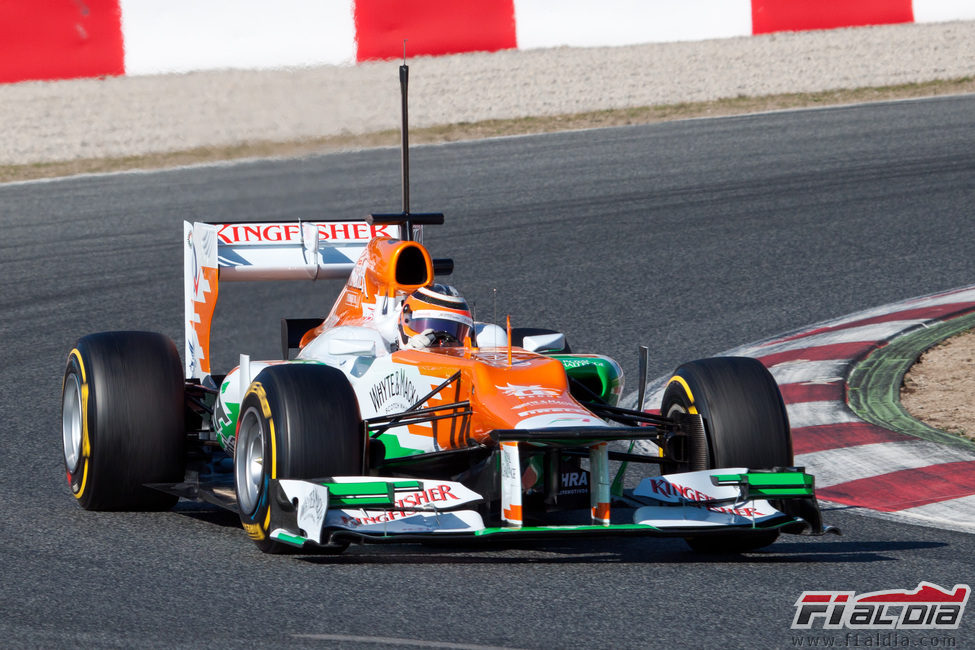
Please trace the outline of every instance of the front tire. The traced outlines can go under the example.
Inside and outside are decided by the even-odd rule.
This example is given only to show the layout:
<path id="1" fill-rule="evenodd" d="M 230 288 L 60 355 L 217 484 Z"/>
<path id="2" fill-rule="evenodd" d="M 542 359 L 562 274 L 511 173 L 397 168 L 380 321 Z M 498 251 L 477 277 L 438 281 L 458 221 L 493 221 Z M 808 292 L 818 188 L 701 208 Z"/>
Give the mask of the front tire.
<path id="1" fill-rule="evenodd" d="M 235 482 L 240 518 L 244 529 L 259 548 L 265 553 L 281 553 L 294 548 L 270 538 L 271 500 L 275 498 L 270 489 L 270 479 L 312 479 L 362 473 L 363 441 L 358 403 L 351 385 L 341 372 L 328 366 L 313 364 L 285 364 L 265 368 L 252 382 L 242 401 L 234 454 Z M 340 553 L 347 544 L 325 549 Z"/>
<path id="2" fill-rule="evenodd" d="M 788 417 L 778 386 L 769 371 L 757 360 L 744 357 L 723 357 L 698 360 L 684 364 L 676 370 L 664 393 L 661 409 L 663 415 L 673 417 L 680 413 L 699 413 L 704 423 L 704 439 L 689 438 L 684 463 L 664 465 L 664 473 L 731 467 L 762 469 L 791 466 L 793 462 L 792 440 Z M 686 538 L 687 543 L 698 552 L 743 552 L 764 547 L 774 542 L 780 533 L 776 530 L 753 533 L 733 533 Z"/>
<path id="3" fill-rule="evenodd" d="M 87 510 L 162 510 L 171 508 L 179 498 L 144 486 L 148 483 L 178 483 L 184 479 L 184 390 L 182 366 L 176 347 L 168 338 L 152 332 L 106 332 L 82 337 L 68 356 L 62 390 L 62 427 L 64 458 L 68 483 L 79 504 Z"/>

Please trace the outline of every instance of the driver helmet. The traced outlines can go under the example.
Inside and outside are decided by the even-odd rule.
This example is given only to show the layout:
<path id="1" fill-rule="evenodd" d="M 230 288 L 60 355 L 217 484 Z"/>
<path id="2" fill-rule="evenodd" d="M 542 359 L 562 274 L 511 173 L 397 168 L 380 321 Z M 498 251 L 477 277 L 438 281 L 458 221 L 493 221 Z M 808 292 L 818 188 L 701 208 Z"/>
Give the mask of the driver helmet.
<path id="1" fill-rule="evenodd" d="M 399 323 L 400 346 L 405 346 L 411 337 L 432 329 L 435 337 L 430 347 L 446 347 L 463 345 L 466 338 L 474 338 L 472 314 L 466 302 L 453 287 L 446 285 L 434 284 L 428 287 L 421 287 L 408 296 L 402 306 Z"/>

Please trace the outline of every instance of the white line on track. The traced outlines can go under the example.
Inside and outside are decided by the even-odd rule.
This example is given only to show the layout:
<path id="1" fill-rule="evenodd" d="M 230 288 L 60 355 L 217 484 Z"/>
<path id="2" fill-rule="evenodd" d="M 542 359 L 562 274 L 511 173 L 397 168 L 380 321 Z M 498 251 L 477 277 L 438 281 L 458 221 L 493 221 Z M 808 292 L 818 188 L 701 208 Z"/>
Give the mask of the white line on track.
<path id="1" fill-rule="evenodd" d="M 910 319 L 890 321 L 827 331 L 822 333 L 801 336 L 777 343 L 744 346 L 731 351 L 730 354 L 745 354 L 749 356 L 763 357 L 775 353 L 832 344 L 881 341 L 924 323 L 926 321 Z"/>
<path id="2" fill-rule="evenodd" d="M 832 320 L 822 322 L 809 328 L 814 329 L 818 327 L 834 327 L 882 316 L 894 316 L 901 312 L 922 308 L 975 301 L 975 289 L 965 288 L 952 290 L 936 295 L 912 299 L 871 308 Z"/>
<path id="3" fill-rule="evenodd" d="M 364 643 L 390 645 L 400 647 L 404 646 L 430 648 L 438 648 L 462 650 L 511 650 L 511 647 L 478 645 L 474 644 L 462 644 L 445 642 L 418 640 L 404 638 L 363 636 L 335 634 L 292 634 L 293 638 L 328 641 L 341 641 L 355 643 Z"/>

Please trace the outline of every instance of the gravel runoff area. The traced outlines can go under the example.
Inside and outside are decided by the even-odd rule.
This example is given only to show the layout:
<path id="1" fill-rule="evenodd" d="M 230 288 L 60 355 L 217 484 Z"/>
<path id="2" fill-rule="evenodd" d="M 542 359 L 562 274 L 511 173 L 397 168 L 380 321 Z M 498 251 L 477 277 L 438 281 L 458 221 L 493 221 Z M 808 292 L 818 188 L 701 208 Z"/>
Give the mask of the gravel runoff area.
<path id="1" fill-rule="evenodd" d="M 561 48 L 410 59 L 411 126 L 418 129 L 450 124 L 572 115 L 596 111 L 617 110 L 868 87 L 899 87 L 938 80 L 955 80 L 951 92 L 975 92 L 975 21 L 934 24 L 901 25 L 609 48 Z M 4 135 L 0 149 L 0 167 L 90 159 L 132 157 L 205 148 L 226 148 L 258 143 L 290 143 L 334 137 L 354 137 L 346 142 L 357 147 L 355 137 L 399 128 L 396 62 L 378 62 L 344 67 L 329 66 L 279 71 L 214 71 L 166 75 L 0 85 L 0 123 Z M 552 129 L 564 128 L 556 118 Z"/>
<path id="2" fill-rule="evenodd" d="M 905 377 L 900 394 L 902 406 L 915 418 L 943 431 L 958 434 L 975 441 L 975 330 L 970 330 L 927 350 L 912 367 Z"/>
<path id="3" fill-rule="evenodd" d="M 975 91 L 975 20 L 937 24 L 901 25 L 610 48 L 562 48 L 410 59 L 411 125 L 426 142 L 759 111 L 780 108 Z M 137 167 L 156 167 L 242 156 L 284 155 L 395 143 L 399 120 L 396 63 L 378 62 L 351 66 L 269 71 L 220 71 L 0 85 L 0 181 Z M 905 378 L 902 402 L 914 416 L 936 427 L 975 436 L 975 333 L 954 338 L 926 353 Z"/>

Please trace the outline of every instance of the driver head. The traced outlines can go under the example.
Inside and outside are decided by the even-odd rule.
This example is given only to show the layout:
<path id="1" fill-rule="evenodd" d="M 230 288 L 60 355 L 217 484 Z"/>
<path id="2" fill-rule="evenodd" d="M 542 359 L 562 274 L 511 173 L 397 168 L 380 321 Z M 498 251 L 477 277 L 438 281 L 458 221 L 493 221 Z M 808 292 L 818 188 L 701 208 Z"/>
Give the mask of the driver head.
<path id="1" fill-rule="evenodd" d="M 471 312 L 465 300 L 450 286 L 434 284 L 428 287 L 420 287 L 404 300 L 399 322 L 399 335 L 401 347 L 405 345 L 411 337 L 429 330 L 433 330 L 434 340 L 431 347 L 446 347 L 463 345 L 465 338 L 469 337 L 473 338 L 473 320 Z"/>

